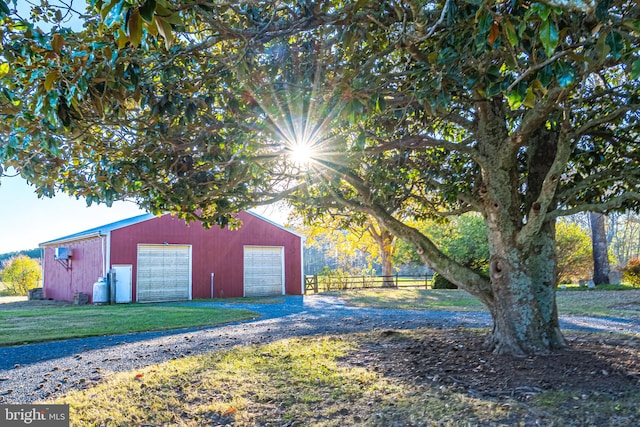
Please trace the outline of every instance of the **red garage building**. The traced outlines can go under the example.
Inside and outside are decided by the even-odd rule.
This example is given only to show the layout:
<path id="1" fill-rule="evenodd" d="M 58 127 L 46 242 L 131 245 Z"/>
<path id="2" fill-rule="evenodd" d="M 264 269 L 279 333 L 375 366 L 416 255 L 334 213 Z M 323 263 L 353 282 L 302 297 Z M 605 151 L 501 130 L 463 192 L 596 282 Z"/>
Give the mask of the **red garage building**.
<path id="1" fill-rule="evenodd" d="M 122 303 L 135 301 L 144 302 L 186 300 L 197 298 L 213 298 L 294 294 L 303 294 L 302 236 L 251 212 L 242 212 L 237 215 L 243 225 L 238 231 L 218 228 L 205 229 L 198 221 L 187 225 L 183 220 L 168 214 L 158 217 L 148 214 L 138 216 L 43 243 L 43 285 L 45 298 L 71 301 L 78 292 L 92 295 L 94 283 L 110 271 L 115 272 L 116 282 L 115 300 Z"/>

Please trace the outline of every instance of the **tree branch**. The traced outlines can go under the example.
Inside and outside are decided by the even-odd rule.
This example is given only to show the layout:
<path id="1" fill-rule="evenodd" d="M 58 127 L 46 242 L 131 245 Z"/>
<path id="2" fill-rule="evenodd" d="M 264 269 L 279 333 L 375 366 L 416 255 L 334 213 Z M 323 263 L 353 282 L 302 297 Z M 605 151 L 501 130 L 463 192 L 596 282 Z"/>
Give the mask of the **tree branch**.
<path id="1" fill-rule="evenodd" d="M 452 151 L 456 151 L 474 155 L 478 154 L 476 150 L 471 147 L 472 139 L 468 138 L 458 143 L 452 142 L 445 140 L 426 136 L 414 135 L 381 144 L 370 148 L 366 148 L 365 152 L 369 154 L 376 154 L 385 152 L 396 149 L 404 150 L 409 149 L 413 150 L 430 147 L 440 147 Z"/>
<path id="2" fill-rule="evenodd" d="M 561 99 L 569 93 L 562 88 L 556 86 L 549 91 L 545 100 L 537 105 L 526 113 L 516 131 L 511 136 L 511 140 L 514 145 L 519 147 L 527 141 L 529 136 L 538 128 L 544 124 L 549 118 L 549 114 L 558 107 L 558 105 Z"/>
<path id="3" fill-rule="evenodd" d="M 493 294 L 489 280 L 476 272 L 454 261 L 439 250 L 432 241 L 418 230 L 403 223 L 387 212 L 383 207 L 371 202 L 371 194 L 365 183 L 357 176 L 347 173 L 342 173 L 341 177 L 357 192 L 361 200 L 360 202 L 345 198 L 329 185 L 328 188 L 334 200 L 338 203 L 347 208 L 355 211 L 367 213 L 373 217 L 382 225 L 396 236 L 415 246 L 421 258 L 446 278 L 477 297 L 484 302 L 489 304 L 493 303 Z"/>
<path id="4" fill-rule="evenodd" d="M 601 125 L 611 123 L 620 118 L 627 112 L 632 111 L 636 111 L 640 109 L 640 105 L 633 104 L 629 105 L 628 104 L 622 106 L 609 114 L 596 118 L 590 120 L 582 126 L 573 132 L 569 133 L 570 137 L 576 139 L 586 134 L 590 130 L 595 128 Z"/>
<path id="5" fill-rule="evenodd" d="M 554 62 L 558 59 L 568 54 L 570 51 L 561 51 L 541 63 L 537 64 L 534 66 L 530 67 L 516 79 L 510 84 L 506 90 L 508 92 L 514 89 L 519 83 L 525 79 L 531 74 L 537 71 Z"/>
<path id="6" fill-rule="evenodd" d="M 545 177 L 539 194 L 536 200 L 531 206 L 527 215 L 527 222 L 518 233 L 517 240 L 518 245 L 524 248 L 529 247 L 534 239 L 532 238 L 539 233 L 544 223 L 547 219 L 547 213 L 555 197 L 558 184 L 562 173 L 572 153 L 572 141 L 568 136 L 570 125 L 567 117 L 562 126 L 558 140 L 556 155 Z"/>
<path id="7" fill-rule="evenodd" d="M 559 217 L 572 215 L 583 212 L 592 212 L 605 213 L 611 210 L 620 208 L 624 203 L 629 201 L 640 202 L 640 192 L 632 192 L 628 191 L 621 195 L 610 199 L 608 201 L 600 203 L 587 203 L 579 205 L 566 209 L 557 209 L 547 214 L 547 219 L 555 219 Z"/>

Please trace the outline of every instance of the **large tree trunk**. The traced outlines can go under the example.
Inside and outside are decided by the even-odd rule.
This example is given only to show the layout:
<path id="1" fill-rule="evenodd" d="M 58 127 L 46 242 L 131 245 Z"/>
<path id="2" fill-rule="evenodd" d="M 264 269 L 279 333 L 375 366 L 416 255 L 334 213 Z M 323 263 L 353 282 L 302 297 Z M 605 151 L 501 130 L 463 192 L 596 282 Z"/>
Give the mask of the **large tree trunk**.
<path id="1" fill-rule="evenodd" d="M 590 219 L 592 243 L 592 250 L 594 265 L 593 280 L 596 285 L 606 284 L 610 282 L 608 276 L 610 271 L 608 256 L 608 247 L 605 226 L 605 216 L 600 213 L 596 213 L 590 212 Z"/>
<path id="2" fill-rule="evenodd" d="M 555 297 L 556 279 L 555 224 L 549 221 L 527 253 L 521 253 L 515 246 L 491 255 L 490 264 L 491 285 L 496 299 L 488 304 L 494 320 L 494 327 L 487 341 L 490 347 L 497 353 L 523 356 L 529 354 L 546 354 L 552 349 L 564 347 L 566 343 L 560 331 Z"/>
<path id="3" fill-rule="evenodd" d="M 555 242 L 555 220 L 545 218 L 546 212 L 553 207 L 553 196 L 560 169 L 555 161 L 560 156 L 568 156 L 567 145 L 560 146 L 560 132 L 542 127 L 533 129 L 528 137 L 525 191 L 521 192 L 518 184 L 522 179 L 522 170 L 518 168 L 517 156 L 503 128 L 491 121 L 492 116 L 503 104 L 496 105 L 495 101 L 485 111 L 487 115 L 487 132 L 497 137 L 489 140 L 491 151 L 486 151 L 489 161 L 483 171 L 483 187 L 486 191 L 482 194 L 485 219 L 487 225 L 490 251 L 490 276 L 493 298 L 487 303 L 494 320 L 494 326 L 488 342 L 495 352 L 523 356 L 529 354 L 546 354 L 556 348 L 566 346 L 565 341 L 560 331 L 555 296 L 557 281 L 557 260 Z"/>
<path id="4" fill-rule="evenodd" d="M 489 278 L 460 265 L 442 253 L 430 239 L 415 229 L 395 219 L 380 207 L 371 206 L 369 212 L 397 236 L 414 245 L 422 259 L 450 281 L 480 299 L 489 308 L 495 325 L 486 341 L 495 353 L 522 356 L 547 353 L 567 345 L 560 330 L 556 302 L 557 270 L 555 239 L 555 217 L 547 214 L 554 210 L 556 189 L 571 153 L 571 140 L 566 136 L 569 128 L 564 121 L 547 122 L 551 111 L 533 114 L 518 132 L 509 134 L 504 118 L 509 116 L 505 101 L 497 97 L 490 100 L 479 101 L 477 119 L 478 137 L 476 157 L 480 165 L 480 174 L 477 186 L 477 198 L 470 199 L 475 209 L 483 214 L 487 230 L 490 254 Z M 524 155 L 527 160 L 525 169 L 520 161 Z M 482 99 L 482 94 L 477 94 L 478 99 Z"/>
<path id="5" fill-rule="evenodd" d="M 391 251 L 387 247 L 381 254 L 381 258 L 383 281 L 383 287 L 390 287 L 394 286 L 394 282 L 393 277 L 394 273 L 393 268 L 393 264 L 391 255 Z"/>
<path id="6" fill-rule="evenodd" d="M 437 272 L 466 291 L 477 297 L 489 308 L 495 322 L 487 343 L 495 353 L 522 356 L 533 354 L 547 354 L 554 349 L 564 347 L 566 343 L 560 331 L 555 296 L 556 284 L 555 222 L 549 220 L 527 246 L 528 250 L 523 250 L 513 236 L 513 227 L 500 223 L 496 211 L 485 218 L 488 227 L 491 257 L 489 279 L 457 263 L 438 250 L 428 238 L 417 230 L 393 218 L 382 210 L 373 211 L 395 235 L 414 245 L 422 259 L 432 265 Z"/>

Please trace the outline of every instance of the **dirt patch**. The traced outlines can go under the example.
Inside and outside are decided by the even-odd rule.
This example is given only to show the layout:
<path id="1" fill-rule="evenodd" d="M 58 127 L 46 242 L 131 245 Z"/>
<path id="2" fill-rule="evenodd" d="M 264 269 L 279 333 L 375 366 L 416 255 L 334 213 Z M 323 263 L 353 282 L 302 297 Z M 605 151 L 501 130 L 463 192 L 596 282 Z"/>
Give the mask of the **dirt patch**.
<path id="1" fill-rule="evenodd" d="M 505 356 L 495 356 L 483 347 L 484 336 L 476 331 L 460 330 L 430 330 L 419 333 L 400 333 L 393 331 L 382 331 L 379 341 L 368 342 L 345 361 L 350 364 L 363 366 L 378 371 L 388 377 L 396 377 L 417 385 L 428 383 L 444 385 L 456 391 L 479 397 L 510 398 L 525 401 L 543 391 L 572 392 L 583 399 L 595 393 L 616 396 L 631 391 L 637 391 L 640 386 L 640 339 L 632 337 L 616 339 L 606 339 L 583 335 L 568 336 L 570 347 L 547 356 L 539 356 L 521 359 Z"/>

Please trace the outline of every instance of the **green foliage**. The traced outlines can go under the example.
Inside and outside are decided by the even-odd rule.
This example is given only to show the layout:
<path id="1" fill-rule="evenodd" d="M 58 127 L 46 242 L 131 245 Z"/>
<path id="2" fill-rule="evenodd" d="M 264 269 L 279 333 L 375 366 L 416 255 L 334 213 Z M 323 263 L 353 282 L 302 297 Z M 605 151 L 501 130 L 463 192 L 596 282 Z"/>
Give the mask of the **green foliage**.
<path id="1" fill-rule="evenodd" d="M 636 257 L 628 261 L 624 271 L 623 277 L 623 281 L 627 284 L 629 284 L 635 287 L 640 285 L 640 258 Z"/>
<path id="2" fill-rule="evenodd" d="M 341 269 L 332 270 L 326 266 L 318 273 L 318 282 L 319 286 L 322 291 L 341 290 L 347 289 L 349 284 L 348 277 L 351 275 Z"/>
<path id="3" fill-rule="evenodd" d="M 478 215 L 464 215 L 440 225 L 436 224 L 427 230 L 425 234 L 433 236 L 434 240 L 438 242 L 444 253 L 456 261 L 464 266 L 488 275 L 488 269 L 489 251 L 486 228 L 483 218 Z"/>
<path id="4" fill-rule="evenodd" d="M 615 0 L 599 6 L 599 13 L 533 2 L 435 2 L 428 8 L 328 1 L 281 8 L 268 1 L 237 8 L 189 1 L 177 7 L 167 0 L 88 1 L 83 31 L 65 28 L 62 11 L 46 3 L 34 10 L 31 23 L 0 6 L 0 17 L 4 24 L 1 98 L 6 146 L 0 152 L 0 165 L 13 165 L 46 196 L 60 190 L 96 203 L 130 197 L 151 211 L 171 210 L 185 217 L 203 216 L 209 224 L 233 224 L 233 212 L 274 198 L 273 192 L 302 171 L 281 161 L 288 151 L 282 147 L 304 137 L 321 148 L 323 164 L 338 173 L 305 194 L 320 199 L 355 196 L 352 191 L 331 191 L 343 184 L 340 172 L 350 170 L 363 179 L 372 196 L 371 201 L 424 218 L 443 206 L 461 207 L 460 195 L 477 194 L 479 163 L 467 142 L 477 139 L 467 121 L 477 112 L 476 99 L 508 101 L 508 120 L 517 126 L 534 109 L 548 117 L 546 128 L 557 130 L 553 106 L 560 88 L 572 111 L 571 128 L 595 132 L 575 145 L 574 168 L 565 175 L 558 205 L 568 207 L 612 194 L 623 195 L 630 173 L 611 193 L 584 179 L 605 170 L 613 176 L 634 163 L 625 158 L 627 138 L 635 125 L 636 83 L 624 73 L 637 73 L 639 21 L 629 0 Z M 406 141 L 383 150 L 370 150 L 381 141 Z M 588 77 L 598 73 L 609 81 L 608 85 L 593 85 Z M 305 116 L 306 123 L 295 123 L 288 116 Z M 52 26 L 49 33 L 37 28 L 43 21 Z M 321 211 L 326 202 L 312 205 Z"/>
<path id="5" fill-rule="evenodd" d="M 575 282 L 581 279 L 585 280 L 589 278 L 593 269 L 593 260 L 591 252 L 591 238 L 588 232 L 583 229 L 577 224 L 560 221 L 556 226 L 556 239 L 558 279 L 561 283 L 566 282 Z"/>
<path id="6" fill-rule="evenodd" d="M 431 284 L 432 289 L 458 289 L 458 287 L 454 284 L 449 281 L 444 277 L 441 275 L 437 273 L 435 273 L 433 277 L 432 286 Z"/>
<path id="7" fill-rule="evenodd" d="M 41 286 L 42 275 L 39 261 L 22 255 L 10 259 L 3 262 L 3 269 L 0 273 L 0 280 L 6 285 L 6 295 L 22 296 L 26 296 L 29 289 L 35 288 Z"/>
<path id="8" fill-rule="evenodd" d="M 488 274 L 489 249 L 486 228 L 483 218 L 478 215 L 468 214 L 438 222 L 434 221 L 424 221 L 418 225 L 419 230 L 426 235 L 440 248 L 443 253 L 464 266 L 484 274 Z M 401 263 L 419 262 L 419 256 L 413 247 L 404 242 L 399 244 L 399 255 L 395 262 Z"/>

